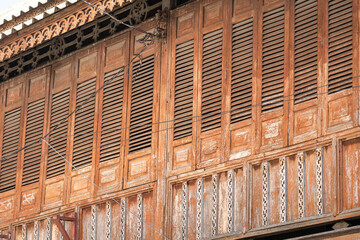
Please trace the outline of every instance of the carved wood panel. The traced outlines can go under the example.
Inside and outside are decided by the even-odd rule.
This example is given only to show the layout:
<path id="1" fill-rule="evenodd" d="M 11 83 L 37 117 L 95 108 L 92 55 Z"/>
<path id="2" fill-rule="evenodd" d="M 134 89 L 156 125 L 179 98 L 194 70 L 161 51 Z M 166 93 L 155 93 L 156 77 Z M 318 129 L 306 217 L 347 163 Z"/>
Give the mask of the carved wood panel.
<path id="1" fill-rule="evenodd" d="M 246 225 L 245 221 L 246 212 L 244 208 L 246 205 L 246 196 L 245 171 L 241 168 L 235 169 L 200 177 L 196 179 L 192 179 L 182 182 L 175 182 L 172 186 L 172 203 L 171 214 L 172 218 L 171 227 L 172 239 L 200 239 L 242 231 Z"/>
<path id="2" fill-rule="evenodd" d="M 334 176 L 335 161 L 332 157 L 332 149 L 326 146 L 288 156 L 284 156 L 274 160 L 265 161 L 260 164 L 256 164 L 252 165 L 251 176 L 252 185 L 251 186 L 251 223 L 252 228 L 258 228 L 262 226 L 266 226 L 299 219 L 304 219 L 316 216 L 322 216 L 334 211 L 334 204 L 336 200 L 331 192 L 335 189 L 336 185 L 333 180 Z"/>

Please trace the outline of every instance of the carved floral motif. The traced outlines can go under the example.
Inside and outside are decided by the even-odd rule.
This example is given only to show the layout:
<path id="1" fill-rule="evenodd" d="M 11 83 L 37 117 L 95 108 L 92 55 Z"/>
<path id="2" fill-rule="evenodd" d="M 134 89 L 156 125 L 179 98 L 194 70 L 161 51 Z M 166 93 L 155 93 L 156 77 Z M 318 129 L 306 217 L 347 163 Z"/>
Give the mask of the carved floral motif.
<path id="1" fill-rule="evenodd" d="M 9 45 L 0 47 L 0 61 L 3 61 L 22 51 L 24 51 L 62 34 L 85 24 L 86 23 L 93 21 L 98 13 L 103 14 L 98 9 L 87 5 L 87 7 L 74 13 L 71 15 L 64 18 L 59 21 L 46 26 L 39 30 L 30 34 L 26 35 L 15 41 L 12 41 Z M 100 0 L 92 4 L 105 11 L 112 11 L 115 6 L 122 6 L 125 2 L 129 2 L 133 0 Z"/>

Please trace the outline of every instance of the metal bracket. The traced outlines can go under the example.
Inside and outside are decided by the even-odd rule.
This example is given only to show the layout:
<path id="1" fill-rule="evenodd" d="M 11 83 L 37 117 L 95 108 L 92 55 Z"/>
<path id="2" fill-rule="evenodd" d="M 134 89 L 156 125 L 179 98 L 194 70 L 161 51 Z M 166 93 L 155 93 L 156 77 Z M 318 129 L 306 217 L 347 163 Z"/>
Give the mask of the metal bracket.
<path id="1" fill-rule="evenodd" d="M 54 222 L 58 228 L 64 239 L 65 240 L 76 240 L 77 236 L 76 237 L 77 221 L 77 213 L 75 212 L 73 213 L 72 213 L 70 217 L 67 217 L 58 215 L 54 217 L 53 218 Z M 70 234 L 70 237 L 66 231 L 64 226 L 61 221 L 68 221 L 73 222 Z"/>
<path id="2" fill-rule="evenodd" d="M 10 240 L 11 238 L 11 233 L 9 232 L 6 234 L 1 234 L 0 236 L 0 240 L 3 239 Z"/>

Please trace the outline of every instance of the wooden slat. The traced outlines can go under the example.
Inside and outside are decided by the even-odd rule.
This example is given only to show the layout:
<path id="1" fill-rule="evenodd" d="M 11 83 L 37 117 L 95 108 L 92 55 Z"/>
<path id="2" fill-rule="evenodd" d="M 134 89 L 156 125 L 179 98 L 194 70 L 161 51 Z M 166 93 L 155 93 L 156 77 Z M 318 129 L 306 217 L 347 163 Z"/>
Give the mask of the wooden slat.
<path id="1" fill-rule="evenodd" d="M 19 140 L 20 124 L 21 108 L 16 108 L 12 110 L 5 113 L 4 124 L 4 131 L 2 153 L 3 157 L 9 156 L 2 160 L 0 171 L 0 192 L 5 192 L 11 190 L 15 188 L 16 181 L 17 163 L 17 158 L 18 154 L 10 155 L 19 148 Z"/>
<path id="2" fill-rule="evenodd" d="M 317 15 L 318 9 L 317 4 L 317 0 L 295 0 L 295 5 L 295 69 L 294 73 L 295 77 L 294 84 L 294 98 L 295 104 L 297 104 L 317 98 L 317 60 L 318 62 L 317 54 Z"/>
<path id="3" fill-rule="evenodd" d="M 352 4 L 352 0 L 329 0 L 329 23 L 328 38 L 329 44 L 328 55 L 329 59 L 328 76 L 328 93 L 331 94 L 342 90 L 352 88 L 352 41 Z"/>
<path id="4" fill-rule="evenodd" d="M 151 147 L 152 127 L 153 94 L 154 68 L 154 56 L 152 55 L 143 59 L 141 66 L 139 61 L 133 64 L 133 75 L 131 97 L 130 127 L 129 136 L 129 153 Z M 144 90 L 143 86 L 147 86 Z"/>
<path id="5" fill-rule="evenodd" d="M 71 90 L 67 89 L 52 95 L 51 113 L 50 124 L 50 129 L 52 129 L 64 119 L 68 115 L 69 111 L 69 103 L 70 91 Z M 50 134 L 50 143 L 58 152 L 64 156 L 66 156 L 67 136 L 67 120 L 65 123 L 61 124 L 57 129 Z M 65 166 L 65 161 L 58 156 L 58 154 L 51 149 L 49 149 L 48 154 L 47 167 L 46 174 L 47 178 L 58 176 L 64 174 Z"/>
<path id="6" fill-rule="evenodd" d="M 186 42 L 176 45 L 175 62 L 175 84 L 174 119 L 174 139 L 179 139 L 188 136 L 192 135 L 193 97 L 193 75 L 194 53 L 194 39 Z"/>
<path id="7" fill-rule="evenodd" d="M 44 116 L 45 106 L 45 99 L 40 99 L 28 104 L 27 111 L 26 129 L 25 144 L 27 145 L 29 144 L 41 136 L 43 132 Z M 43 142 L 39 141 L 30 148 L 26 148 L 24 151 L 24 158 L 22 180 L 22 187 L 39 181 L 40 170 L 41 156 L 41 150 L 42 143 Z"/>
<path id="8" fill-rule="evenodd" d="M 283 107 L 284 76 L 283 68 L 284 70 L 284 24 L 285 24 L 284 5 L 275 9 L 263 13 L 263 34 L 262 39 L 263 43 L 262 52 L 262 112 L 266 112 Z"/>
<path id="9" fill-rule="evenodd" d="M 222 28 L 203 35 L 203 48 L 202 71 L 202 91 L 201 120 L 201 131 L 203 132 L 214 129 L 219 128 L 221 123 L 222 91 L 222 43 L 223 33 Z"/>
<path id="10" fill-rule="evenodd" d="M 253 53 L 253 17 L 232 25 L 232 63 L 231 98 L 231 124 L 251 118 L 252 108 L 252 87 Z"/>
<path id="11" fill-rule="evenodd" d="M 90 94 L 94 93 L 96 89 L 96 78 L 94 78 L 78 84 L 77 87 L 76 106 L 82 105 L 81 109 L 75 113 L 74 143 L 73 148 L 73 157 L 72 164 L 77 168 L 85 167 L 92 164 L 93 133 L 94 125 L 95 103 L 95 98 L 93 97 L 85 103 L 83 102 L 88 99 Z"/>
<path id="12" fill-rule="evenodd" d="M 103 98 L 103 104 L 101 136 L 100 157 L 100 163 L 120 156 L 120 150 L 122 126 L 123 95 L 124 87 L 124 76 L 122 72 L 116 76 L 118 69 L 107 73 L 105 75 L 104 81 L 112 80 L 110 84 L 104 89 Z"/>

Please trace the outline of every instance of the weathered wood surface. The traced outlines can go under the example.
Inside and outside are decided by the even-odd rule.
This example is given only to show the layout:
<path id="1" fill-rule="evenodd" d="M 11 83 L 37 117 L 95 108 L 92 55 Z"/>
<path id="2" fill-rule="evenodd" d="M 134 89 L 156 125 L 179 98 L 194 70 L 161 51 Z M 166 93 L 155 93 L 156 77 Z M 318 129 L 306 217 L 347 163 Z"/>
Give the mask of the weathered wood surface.
<path id="1" fill-rule="evenodd" d="M 166 39 L 158 40 L 142 54 L 143 61 L 136 60 L 127 73 L 120 75 L 108 87 L 109 91 L 100 91 L 88 106 L 65 121 L 61 128 L 50 135 L 50 143 L 85 175 L 144 221 L 171 239 L 197 239 L 226 236 L 230 238 L 248 237 L 299 228 L 360 215 L 359 172 L 359 92 L 358 88 L 359 62 L 359 1 L 311 0 L 235 0 L 231 1 L 206 0 L 194 2 L 169 12 Z M 132 239 L 161 239 L 162 237 L 106 196 L 43 143 L 40 156 L 31 152 L 19 153 L 14 159 L 12 167 L 14 183 L 0 187 L 0 226 L 4 233 L 10 225 L 16 239 L 32 238 L 45 239 L 52 233 L 52 239 L 58 239 L 60 233 L 49 219 L 59 213 L 66 215 L 76 210 L 79 214 L 79 237 L 83 239 Z M 1 84 L 0 139 L 0 156 L 6 155 L 9 141 L 15 148 L 23 146 L 34 133 L 29 130 L 31 119 L 29 106 L 40 99 L 45 101 L 43 125 L 38 128 L 38 136 L 47 132 L 64 116 L 75 109 L 90 88 L 98 88 L 143 48 L 136 40 L 144 36 L 136 31 L 126 31 L 34 71 L 17 77 Z M 18 134 L 8 134 L 6 115 L 15 109 L 20 111 Z M 150 20 L 138 26 L 152 32 L 156 26 L 156 20 Z M 39 165 L 39 175 L 24 171 L 30 162 Z M 338 21 L 343 21 L 347 28 L 345 36 L 337 27 Z M 138 78 L 131 79 L 141 64 Z M 335 77 L 347 79 L 338 84 Z M 38 176 L 28 184 L 23 183 L 34 176 Z M 0 170 L 8 167 L 5 163 L 0 163 Z M 79 137 L 85 130 L 86 136 Z M 9 130 L 16 128 L 10 124 Z"/>

